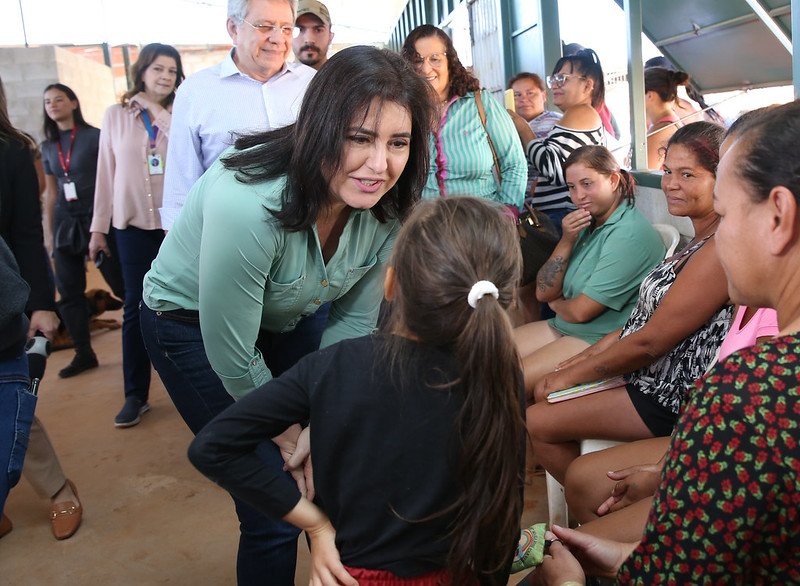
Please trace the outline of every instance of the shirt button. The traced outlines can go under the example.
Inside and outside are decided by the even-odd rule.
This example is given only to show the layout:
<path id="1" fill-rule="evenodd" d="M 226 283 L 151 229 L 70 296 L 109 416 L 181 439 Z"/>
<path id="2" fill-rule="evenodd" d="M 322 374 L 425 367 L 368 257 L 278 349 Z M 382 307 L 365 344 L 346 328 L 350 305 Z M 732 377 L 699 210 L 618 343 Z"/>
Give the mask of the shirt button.
<path id="1" fill-rule="evenodd" d="M 253 359 L 251 363 L 252 366 L 256 366 L 258 364 L 258 360 L 257 359 Z"/>
<path id="2" fill-rule="evenodd" d="M 321 300 L 318 298 L 313 301 L 313 302 L 315 305 L 319 305 L 321 304 Z"/>
<path id="3" fill-rule="evenodd" d="M 329 285 L 329 281 L 327 280 L 323 280 L 322 279 L 321 284 L 323 287 L 327 287 Z"/>

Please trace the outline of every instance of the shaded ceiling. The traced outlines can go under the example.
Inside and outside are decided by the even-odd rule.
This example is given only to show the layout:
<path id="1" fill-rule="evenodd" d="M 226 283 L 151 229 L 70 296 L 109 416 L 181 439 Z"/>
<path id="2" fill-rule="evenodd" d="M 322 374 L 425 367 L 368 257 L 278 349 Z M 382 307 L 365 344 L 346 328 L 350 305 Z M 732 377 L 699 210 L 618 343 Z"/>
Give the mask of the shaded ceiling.
<path id="1" fill-rule="evenodd" d="M 642 0 L 643 32 L 676 66 L 688 73 L 703 92 L 723 91 L 748 87 L 760 87 L 792 84 L 792 56 L 753 11 L 745 0 Z M 785 34 L 791 39 L 790 0 L 759 0 L 761 4 L 777 22 Z M 622 8 L 624 0 L 615 0 Z"/>

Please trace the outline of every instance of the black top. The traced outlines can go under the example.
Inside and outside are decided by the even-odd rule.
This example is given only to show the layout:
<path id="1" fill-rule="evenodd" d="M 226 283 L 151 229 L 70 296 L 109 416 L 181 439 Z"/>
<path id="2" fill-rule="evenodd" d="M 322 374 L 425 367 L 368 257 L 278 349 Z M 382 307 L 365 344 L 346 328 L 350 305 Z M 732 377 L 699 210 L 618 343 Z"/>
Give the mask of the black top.
<path id="1" fill-rule="evenodd" d="M 43 243 L 42 217 L 39 196 L 39 185 L 30 148 L 16 141 L 0 142 L 0 234 L 14 254 L 22 276 L 30 286 L 31 292 L 27 306 L 27 311 L 46 310 L 55 311 L 54 288 Z"/>
<path id="2" fill-rule="evenodd" d="M 409 358 L 402 371 L 402 385 L 391 375 L 381 352 L 381 334 L 341 342 L 301 359 L 292 369 L 241 399 L 208 424 L 189 447 L 189 458 L 198 469 L 235 495 L 273 518 L 283 518 L 301 498 L 295 483 L 279 468 L 267 468 L 254 452 L 257 444 L 284 431 L 290 424 L 310 420 L 316 503 L 326 512 L 336 530 L 336 542 L 343 564 L 356 567 L 387 570 L 404 577 L 415 576 L 445 567 L 449 548 L 448 527 L 455 519 L 452 513 L 421 522 L 410 522 L 435 514 L 453 502 L 457 488 L 455 473 L 461 447 L 455 434 L 455 420 L 462 404 L 459 387 L 433 388 L 456 378 L 453 356 L 436 349 L 403 339 Z"/>
<path id="3" fill-rule="evenodd" d="M 60 162 L 57 145 L 54 141 L 44 141 L 41 146 L 43 164 L 45 173 L 56 177 L 58 186 L 58 196 L 56 200 L 56 216 L 64 214 L 86 216 L 92 216 L 96 177 L 100 130 L 90 126 L 78 126 L 70 157 L 69 172 L 69 179 L 75 183 L 78 199 L 72 202 L 66 202 L 63 185 L 67 180 L 66 174 Z M 64 160 L 69 150 L 70 139 L 72 130 L 59 131 Z"/>
<path id="4" fill-rule="evenodd" d="M 21 277 L 15 260 L 4 240 L 0 239 L 0 362 L 18 356 L 23 349 L 26 341 L 29 322 L 24 314 L 24 310 L 28 295 L 28 286 Z"/>

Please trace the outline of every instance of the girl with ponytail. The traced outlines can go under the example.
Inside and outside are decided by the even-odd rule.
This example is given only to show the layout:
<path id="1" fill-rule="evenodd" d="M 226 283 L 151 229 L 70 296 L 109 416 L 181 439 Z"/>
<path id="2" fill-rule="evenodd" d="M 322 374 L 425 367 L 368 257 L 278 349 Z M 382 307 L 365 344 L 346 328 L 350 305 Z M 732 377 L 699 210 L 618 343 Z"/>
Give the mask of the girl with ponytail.
<path id="1" fill-rule="evenodd" d="M 660 237 L 649 222 L 634 205 L 634 182 L 632 176 L 620 167 L 609 150 L 602 146 L 590 145 L 575 150 L 567 159 L 564 166 L 567 186 L 573 203 L 578 209 L 568 214 L 562 221 L 563 235 L 550 257 L 538 273 L 536 294 L 539 301 L 550 305 L 557 316 L 549 320 L 530 323 L 517 329 L 515 335 L 524 367 L 526 388 L 531 396 L 536 382 L 561 362 L 575 355 L 625 323 L 638 297 L 639 286 L 651 269 L 664 258 L 665 249 Z"/>
<path id="2" fill-rule="evenodd" d="M 383 288 L 391 309 L 384 332 L 344 341 L 301 359 L 294 368 L 232 405 L 199 433 L 189 450 L 189 458 L 205 475 L 265 514 L 288 521 L 309 532 L 312 580 L 350 585 L 506 584 L 519 533 L 525 442 L 522 378 L 507 311 L 520 276 L 518 237 L 502 213 L 490 203 L 473 197 L 435 199 L 419 205 L 398 234 Z M 257 445 L 298 423 L 311 424 L 315 489 L 303 493 L 277 469 L 265 465 L 256 454 Z"/>
<path id="3" fill-rule="evenodd" d="M 664 155 L 668 141 L 683 124 L 675 109 L 678 99 L 677 90 L 678 86 L 686 83 L 689 78 L 685 72 L 660 67 L 646 68 L 644 73 L 645 83 L 645 106 L 648 125 L 647 135 L 648 170 L 661 170 L 664 160 Z"/>

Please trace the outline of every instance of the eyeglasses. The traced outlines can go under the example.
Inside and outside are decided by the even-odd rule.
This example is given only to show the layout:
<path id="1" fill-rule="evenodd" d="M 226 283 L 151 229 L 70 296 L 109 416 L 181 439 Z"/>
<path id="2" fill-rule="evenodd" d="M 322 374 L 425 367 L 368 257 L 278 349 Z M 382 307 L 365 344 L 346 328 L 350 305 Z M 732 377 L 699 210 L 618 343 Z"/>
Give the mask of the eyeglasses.
<path id="1" fill-rule="evenodd" d="M 551 76 L 547 76 L 546 81 L 547 85 L 550 89 L 563 87 L 571 77 L 572 78 L 586 79 L 586 76 L 581 75 L 567 74 L 563 74 L 559 73 Z"/>
<path id="2" fill-rule="evenodd" d="M 425 57 L 418 56 L 417 58 L 412 61 L 413 66 L 418 70 L 423 68 L 425 62 L 427 61 L 432 68 L 438 68 L 442 66 L 445 62 L 447 53 L 443 52 L 441 53 L 435 53 Z"/>
<path id="3" fill-rule="evenodd" d="M 271 36 L 279 30 L 283 37 L 289 38 L 293 36 L 295 31 L 295 27 L 288 25 L 278 25 L 270 23 L 260 24 L 254 24 L 244 19 L 241 20 L 260 33 L 267 37 Z"/>
<path id="4" fill-rule="evenodd" d="M 538 90 L 528 90 L 524 92 L 513 92 L 514 99 L 520 99 L 523 97 L 530 99 L 534 99 L 538 97 L 540 93 Z"/>

